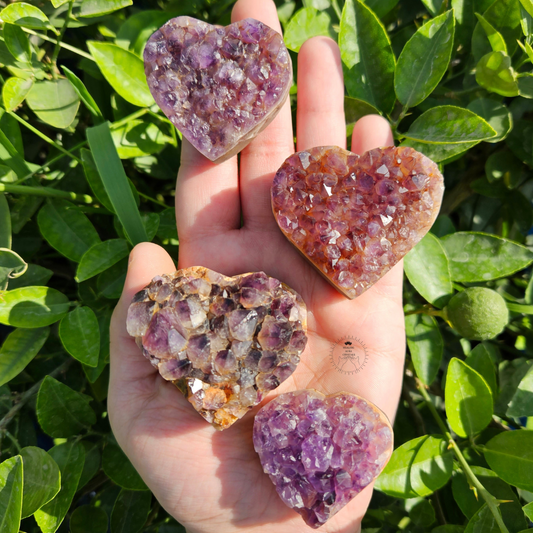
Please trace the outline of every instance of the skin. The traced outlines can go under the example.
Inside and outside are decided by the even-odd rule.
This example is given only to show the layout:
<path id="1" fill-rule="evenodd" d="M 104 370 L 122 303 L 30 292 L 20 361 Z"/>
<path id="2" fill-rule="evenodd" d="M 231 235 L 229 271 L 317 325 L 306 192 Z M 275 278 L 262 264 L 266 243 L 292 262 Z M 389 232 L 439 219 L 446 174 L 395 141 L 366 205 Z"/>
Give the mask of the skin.
<path id="1" fill-rule="evenodd" d="M 180 247 L 178 268 L 202 265 L 227 275 L 260 270 L 285 282 L 301 294 L 308 308 L 308 343 L 296 372 L 267 398 L 289 391 L 312 388 L 327 394 L 343 391 L 353 392 L 375 403 L 393 421 L 400 396 L 405 350 L 404 318 L 402 308 L 402 264 L 398 264 L 374 286 L 354 301 L 348 300 L 327 283 L 282 235 L 273 217 L 270 202 L 270 186 L 276 170 L 294 151 L 290 106 L 288 101 L 274 121 L 241 154 L 239 169 L 236 157 L 215 166 L 184 141 L 176 189 L 176 210 Z M 132 251 L 124 291 L 114 313 L 111 326 L 111 371 L 108 406 L 111 425 L 116 439 L 163 507 L 192 533 L 261 532 L 291 533 L 312 531 L 295 512 L 284 505 L 262 468 L 252 442 L 253 419 L 258 407 L 222 433 L 207 424 L 173 385 L 163 380 L 127 334 L 125 326 L 127 310 L 133 296 L 159 274 L 176 271 L 172 258 L 159 246 L 143 242 Z M 344 91 L 340 55 L 336 44 L 330 38 L 314 37 L 303 45 L 298 57 L 297 151 L 321 145 L 346 146 L 346 132 L 343 105 Z M 328 358 L 333 343 L 343 336 L 355 336 L 367 346 L 367 363 L 361 372 L 349 375 L 339 372 Z M 355 125 L 351 150 L 359 154 L 376 147 L 394 144 L 389 124 L 380 116 L 365 116 Z M 357 533 L 373 492 L 370 485 L 320 529 L 325 533 Z M 253 17 L 282 32 L 272 0 L 238 0 L 233 10 L 232 21 Z"/>

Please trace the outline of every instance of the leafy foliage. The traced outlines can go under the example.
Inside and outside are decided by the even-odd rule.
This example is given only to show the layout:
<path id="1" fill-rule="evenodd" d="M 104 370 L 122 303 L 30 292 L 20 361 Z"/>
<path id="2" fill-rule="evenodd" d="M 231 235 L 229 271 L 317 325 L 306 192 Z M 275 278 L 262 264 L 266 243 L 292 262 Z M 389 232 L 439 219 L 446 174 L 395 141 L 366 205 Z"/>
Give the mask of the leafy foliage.
<path id="1" fill-rule="evenodd" d="M 293 59 L 305 40 L 315 35 L 329 35 L 339 42 L 346 85 L 345 108 L 348 138 L 360 116 L 379 112 L 392 123 L 396 143 L 414 147 L 440 163 L 447 187 L 440 216 L 429 233 L 406 258 L 404 290 L 408 353 L 403 392 L 395 426 L 396 450 L 381 477 L 362 527 L 365 533 L 408 531 L 415 533 L 522 532 L 533 519 L 533 279 L 530 265 L 533 261 L 533 1 L 519 0 L 275 0 Z M 173 204 L 174 184 L 180 153 L 180 135 L 154 105 L 143 74 L 142 53 L 149 35 L 173 15 L 190 15 L 217 24 L 229 24 L 232 1 L 217 0 L 34 0 L 11 3 L 1 11 L 0 57 L 2 92 L 0 111 L 0 402 L 0 531 L 99 533 L 178 533 L 184 531 L 157 503 L 111 435 L 106 409 L 110 315 L 122 289 L 130 247 L 143 240 L 154 240 L 177 258 L 179 247 Z M 477 343 L 463 339 L 447 320 L 446 307 L 452 295 L 471 287 L 484 287 L 500 293 L 509 308 L 509 323 L 497 337 Z M 291 103 L 294 111 L 299 88 L 292 86 Z"/>

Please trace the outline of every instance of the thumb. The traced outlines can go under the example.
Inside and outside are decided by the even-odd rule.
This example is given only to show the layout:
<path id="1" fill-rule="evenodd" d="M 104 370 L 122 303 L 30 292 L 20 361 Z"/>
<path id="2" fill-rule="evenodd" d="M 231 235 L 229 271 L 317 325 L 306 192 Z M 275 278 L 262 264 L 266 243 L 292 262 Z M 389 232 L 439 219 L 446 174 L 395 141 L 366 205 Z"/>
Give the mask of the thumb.
<path id="1" fill-rule="evenodd" d="M 175 269 L 174 262 L 167 252 L 160 246 L 150 243 L 141 243 L 131 251 L 129 261 L 128 270 L 122 294 L 113 314 L 110 330 L 110 392 L 123 389 L 122 385 L 126 382 L 137 381 L 149 375 L 153 374 L 155 370 L 147 360 L 142 355 L 134 340 L 128 333 L 126 329 L 126 321 L 128 309 L 134 295 L 145 287 L 155 276 L 167 273 L 173 273 Z"/>

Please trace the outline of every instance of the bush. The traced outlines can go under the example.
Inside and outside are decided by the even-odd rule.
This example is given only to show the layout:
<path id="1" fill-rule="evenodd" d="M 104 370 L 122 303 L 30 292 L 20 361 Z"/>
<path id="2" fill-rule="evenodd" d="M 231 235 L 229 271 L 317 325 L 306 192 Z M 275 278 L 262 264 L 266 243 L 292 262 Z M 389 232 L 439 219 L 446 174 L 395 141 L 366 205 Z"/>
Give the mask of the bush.
<path id="1" fill-rule="evenodd" d="M 395 428 L 396 451 L 382 476 L 363 524 L 364 532 L 519 532 L 533 519 L 533 340 L 530 317 L 533 313 L 532 246 L 533 146 L 533 5 L 531 0 L 345 0 L 276 0 L 293 60 L 305 38 L 326 33 L 339 41 L 345 71 L 347 136 L 360 116 L 379 112 L 391 121 L 397 144 L 413 146 L 441 164 L 447 185 L 441 214 L 430 232 L 406 258 L 404 287 L 409 355 Z M 0 111 L 0 319 L 4 339 L 0 354 L 0 509 L 6 510 L 0 530 L 53 533 L 58 527 L 78 533 L 111 531 L 175 533 L 183 530 L 154 500 L 114 441 L 106 414 L 109 351 L 108 322 L 122 288 L 131 244 L 145 239 L 159 243 L 176 258 L 179 250 L 172 196 L 180 149 L 180 136 L 154 105 L 144 79 L 141 54 L 148 36 L 169 18 L 184 14 L 227 25 L 233 1 L 222 0 L 90 0 L 36 0 L 7 5 L 0 14 L 4 23 L 0 45 L 3 107 Z M 471 287 L 491 288 L 505 300 L 510 319 L 496 339 L 475 343 L 460 337 L 461 323 L 454 317 L 452 329 L 443 310 L 453 294 Z M 118 189 L 106 189 L 110 173 Z M 295 107 L 298 87 L 292 86 L 291 101 Z M 99 164 L 105 156 L 115 167 Z"/>

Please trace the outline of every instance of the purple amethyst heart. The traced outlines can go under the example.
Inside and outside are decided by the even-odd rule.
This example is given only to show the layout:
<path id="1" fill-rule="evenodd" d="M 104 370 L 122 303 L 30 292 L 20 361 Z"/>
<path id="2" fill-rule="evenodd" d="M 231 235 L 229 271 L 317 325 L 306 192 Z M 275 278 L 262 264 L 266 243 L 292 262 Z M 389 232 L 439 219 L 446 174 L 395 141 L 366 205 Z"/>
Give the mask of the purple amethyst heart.
<path id="1" fill-rule="evenodd" d="M 292 81 L 292 67 L 290 57 L 280 34 L 255 19 L 247 19 L 231 24 L 226 27 L 214 26 L 187 16 L 182 16 L 170 20 L 151 36 L 144 51 L 145 72 L 149 88 L 156 102 L 171 121 L 183 134 L 195 148 L 210 160 L 218 163 L 238 153 L 273 120 L 287 98 Z"/>
<path id="2" fill-rule="evenodd" d="M 373 404 L 356 395 L 344 392 L 326 396 L 314 390 L 304 390 L 280 395 L 261 409 L 254 419 L 253 441 L 264 471 L 269 475 L 284 503 L 300 514 L 309 526 L 317 528 L 324 524 L 379 475 L 390 457 L 393 447 L 393 435 L 391 426 L 386 416 Z"/>
<path id="3" fill-rule="evenodd" d="M 300 356 L 306 345 L 306 307 L 300 295 L 276 279 L 259 272 L 227 277 L 203 267 L 190 267 L 169 275 L 159 276 L 135 296 L 128 310 L 127 330 L 164 379 L 171 381 L 178 387 L 197 411 L 217 429 L 226 429 L 262 401 L 263 397 L 291 375 L 299 362 Z"/>

